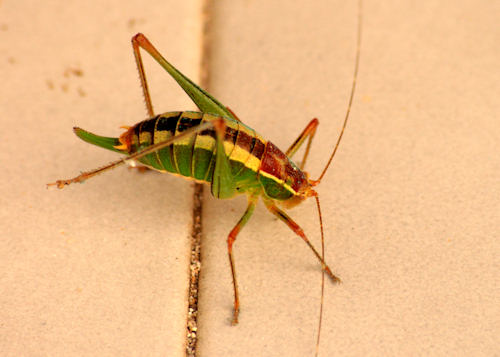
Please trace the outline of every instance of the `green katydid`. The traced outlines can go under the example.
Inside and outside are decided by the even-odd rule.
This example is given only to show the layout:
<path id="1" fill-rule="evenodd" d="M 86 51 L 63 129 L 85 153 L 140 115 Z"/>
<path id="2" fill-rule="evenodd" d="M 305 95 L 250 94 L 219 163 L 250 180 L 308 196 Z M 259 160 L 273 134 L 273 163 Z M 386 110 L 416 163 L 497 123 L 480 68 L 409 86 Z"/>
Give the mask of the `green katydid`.
<path id="1" fill-rule="evenodd" d="M 84 141 L 125 155 L 126 156 L 105 166 L 82 174 L 72 179 L 60 180 L 50 184 L 61 188 L 72 183 L 82 182 L 96 175 L 122 164 L 139 162 L 147 167 L 158 171 L 171 173 L 209 184 L 214 197 L 224 199 L 245 193 L 249 199 L 246 211 L 228 235 L 228 254 L 232 276 L 234 295 L 233 323 L 237 324 L 240 304 L 232 246 L 239 232 L 251 217 L 260 197 L 268 210 L 282 221 L 306 243 L 321 264 L 323 272 L 327 274 L 334 283 L 340 282 L 324 260 L 323 230 L 318 192 L 312 188 L 320 183 L 335 154 L 347 123 L 354 94 L 359 61 L 360 38 L 361 32 L 359 27 L 354 77 L 347 111 L 341 132 L 327 164 L 317 180 L 311 180 L 303 170 L 309 151 L 310 146 L 319 122 L 315 117 L 285 153 L 244 124 L 231 110 L 193 82 L 166 61 L 146 37 L 139 32 L 132 39 L 132 45 L 139 72 L 149 118 L 129 128 L 118 138 L 100 136 L 75 127 L 74 133 Z M 198 107 L 200 111 L 169 112 L 156 115 L 153 110 L 140 51 L 140 47 L 147 52 L 172 76 Z M 320 219 L 322 254 L 317 251 L 298 224 L 289 217 L 277 204 L 293 207 L 309 197 L 315 197 Z M 290 159 L 307 139 L 307 143 L 301 166 L 297 165 Z"/>

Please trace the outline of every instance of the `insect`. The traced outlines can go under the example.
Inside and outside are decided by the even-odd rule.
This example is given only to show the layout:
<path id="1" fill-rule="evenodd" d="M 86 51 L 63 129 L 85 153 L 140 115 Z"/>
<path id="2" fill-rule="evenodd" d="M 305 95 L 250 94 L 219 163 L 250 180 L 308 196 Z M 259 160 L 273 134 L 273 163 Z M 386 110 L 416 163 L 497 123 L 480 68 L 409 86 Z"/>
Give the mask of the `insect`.
<path id="1" fill-rule="evenodd" d="M 133 50 L 138 69 L 149 118 L 128 128 L 117 138 L 100 136 L 76 127 L 74 133 L 84 141 L 126 156 L 98 169 L 82 173 L 76 177 L 47 184 L 61 188 L 70 184 L 83 181 L 122 164 L 139 162 L 149 168 L 209 184 L 213 197 L 227 199 L 239 194 L 246 194 L 248 199 L 246 211 L 228 235 L 227 246 L 232 276 L 234 295 L 233 323 L 237 324 L 240 305 L 235 265 L 232 248 L 238 234 L 251 217 L 260 197 L 269 211 L 283 222 L 306 243 L 321 265 L 322 269 L 334 283 L 340 282 L 323 259 L 323 231 L 318 193 L 314 190 L 325 174 L 336 152 L 347 122 L 354 93 L 359 57 L 359 42 L 352 90 L 346 116 L 341 132 L 327 164 L 317 180 L 312 180 L 303 169 L 308 156 L 311 143 L 319 123 L 318 119 L 313 119 L 288 149 L 284 152 L 246 125 L 228 108 L 181 73 L 166 60 L 143 34 L 139 33 L 132 38 Z M 200 111 L 169 112 L 158 115 L 154 114 L 140 51 L 141 48 L 151 55 L 177 82 L 198 107 Z M 322 254 L 313 246 L 299 225 L 278 206 L 293 207 L 309 197 L 315 198 L 320 220 L 322 243 Z M 307 140 L 305 151 L 300 167 L 290 159 Z"/>

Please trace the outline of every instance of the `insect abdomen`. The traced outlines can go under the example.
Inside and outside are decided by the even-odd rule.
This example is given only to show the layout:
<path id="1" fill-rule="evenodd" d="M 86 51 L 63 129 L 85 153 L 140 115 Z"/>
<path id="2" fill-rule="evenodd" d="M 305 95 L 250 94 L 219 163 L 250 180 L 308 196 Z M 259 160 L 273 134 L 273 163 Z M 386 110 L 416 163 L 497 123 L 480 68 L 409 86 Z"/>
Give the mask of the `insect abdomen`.
<path id="1" fill-rule="evenodd" d="M 216 133 L 214 129 L 208 129 L 190 137 L 177 141 L 171 145 L 143 157 L 138 161 L 157 170 L 181 175 L 210 183 L 212 181 L 215 164 Z M 257 175 L 265 148 L 267 142 L 247 126 L 239 122 L 225 118 L 225 128 L 224 148 L 230 164 L 231 172 L 241 191 L 245 191 L 249 185 L 254 187 L 258 183 Z M 188 129 L 199 125 L 203 122 L 217 120 L 216 116 L 210 114 L 189 112 L 168 112 L 144 121 L 137 124 L 127 132 L 130 137 L 122 139 L 130 143 L 129 155 L 155 143 L 163 141 Z"/>
<path id="2" fill-rule="evenodd" d="M 129 154 L 131 154 L 149 146 L 155 143 L 161 142 L 191 127 L 199 125 L 202 119 L 202 114 L 193 112 L 169 112 L 141 122 L 137 124 L 127 132 L 130 136 L 126 139 L 130 144 Z M 195 137 L 188 137 L 183 140 L 178 141 L 173 144 L 145 156 L 138 160 L 142 163 L 157 170 L 181 175 L 187 177 L 193 177 L 192 162 Z M 198 172 L 195 178 L 203 180 L 202 173 Z"/>

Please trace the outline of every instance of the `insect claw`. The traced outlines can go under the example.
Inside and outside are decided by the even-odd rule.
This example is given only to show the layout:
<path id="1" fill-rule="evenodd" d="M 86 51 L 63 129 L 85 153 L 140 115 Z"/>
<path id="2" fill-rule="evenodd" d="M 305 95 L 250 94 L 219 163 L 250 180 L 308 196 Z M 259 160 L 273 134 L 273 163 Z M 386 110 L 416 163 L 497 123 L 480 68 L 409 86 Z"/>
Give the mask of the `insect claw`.
<path id="1" fill-rule="evenodd" d="M 46 184 L 47 188 L 49 188 L 49 186 L 57 186 L 58 189 L 60 189 L 64 188 L 65 185 L 69 185 L 69 181 L 65 180 L 58 180 L 55 182 Z"/>
<path id="2" fill-rule="evenodd" d="M 232 323 L 231 321 L 232 326 L 236 326 L 238 323 L 238 321 L 239 309 L 235 309 L 233 312 L 233 316 Z"/>
<path id="3" fill-rule="evenodd" d="M 333 274 L 328 266 L 324 265 L 323 266 L 323 271 L 327 273 L 327 275 L 331 278 L 333 283 L 340 283 L 342 282 L 340 278 Z"/>
<path id="4" fill-rule="evenodd" d="M 338 277 L 334 275 L 330 276 L 332 280 L 332 281 L 334 284 L 338 284 L 342 283 L 342 280 Z"/>

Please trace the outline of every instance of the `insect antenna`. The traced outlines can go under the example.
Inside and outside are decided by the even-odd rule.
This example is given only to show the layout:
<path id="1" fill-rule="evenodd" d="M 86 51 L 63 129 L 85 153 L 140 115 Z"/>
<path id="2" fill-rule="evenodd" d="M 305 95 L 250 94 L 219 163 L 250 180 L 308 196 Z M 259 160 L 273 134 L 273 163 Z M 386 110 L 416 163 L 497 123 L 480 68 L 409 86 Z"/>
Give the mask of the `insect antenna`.
<path id="1" fill-rule="evenodd" d="M 316 344 L 316 349 L 315 356 L 318 356 L 319 352 L 319 347 L 321 334 L 321 330 L 323 313 L 324 291 L 325 274 L 323 269 L 322 271 L 321 288 L 320 309 L 319 313 L 318 328 L 318 332 Z M 324 232 L 320 204 L 319 200 L 319 196 L 315 196 L 315 198 L 318 214 L 320 227 L 321 237 L 321 256 L 324 260 L 325 247 L 324 246 Z"/>
<path id="2" fill-rule="evenodd" d="M 355 61 L 352 84 L 347 108 L 342 128 L 330 157 L 320 176 L 317 180 L 313 181 L 315 185 L 319 184 L 327 171 L 337 151 L 348 121 L 352 105 L 355 92 L 359 68 L 362 33 L 362 0 L 358 0 L 358 15 L 357 38 Z M 325 272 L 323 268 L 322 273 L 320 306 L 318 326 L 318 331 L 315 355 L 317 357 L 319 353 L 319 349 L 321 333 L 324 299 L 324 290 Z M 324 232 L 320 204 L 319 199 L 319 195 L 315 195 L 315 199 L 319 218 L 321 237 L 321 257 L 324 262 L 324 255 L 325 251 L 324 244 Z"/>
<path id="3" fill-rule="evenodd" d="M 362 0 L 359 0 L 358 5 L 358 21 L 357 38 L 356 53 L 355 62 L 352 85 L 348 104 L 342 128 L 334 148 L 330 157 L 319 178 L 314 182 L 318 185 L 327 171 L 337 151 L 348 121 L 352 105 L 356 87 L 358 72 L 359 69 L 360 53 L 362 34 Z"/>

